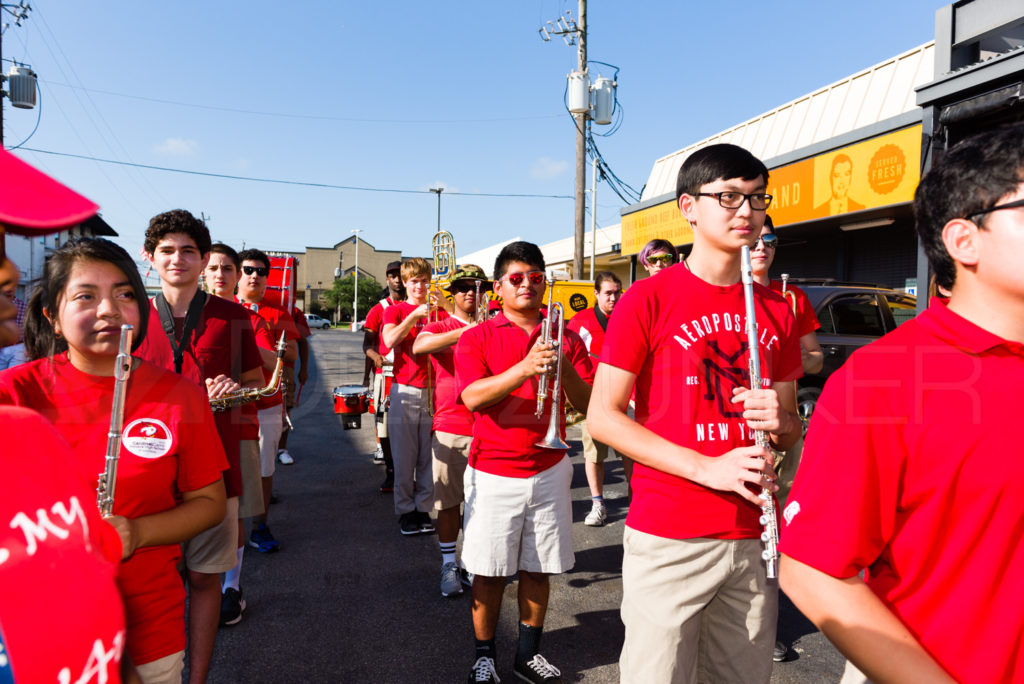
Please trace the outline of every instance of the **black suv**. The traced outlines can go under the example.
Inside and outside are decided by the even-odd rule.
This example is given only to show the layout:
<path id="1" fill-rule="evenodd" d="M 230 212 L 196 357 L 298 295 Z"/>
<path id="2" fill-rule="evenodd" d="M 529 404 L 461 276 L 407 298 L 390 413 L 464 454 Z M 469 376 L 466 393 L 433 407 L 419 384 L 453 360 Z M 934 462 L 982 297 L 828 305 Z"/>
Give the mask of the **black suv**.
<path id="1" fill-rule="evenodd" d="M 833 280 L 811 279 L 790 279 L 789 282 L 797 286 L 807 294 L 821 325 L 816 335 L 824 354 L 824 367 L 819 373 L 803 377 L 798 383 L 798 411 L 806 427 L 827 378 L 846 361 L 854 351 L 893 330 L 916 315 L 916 298 L 902 291 L 881 286 L 838 282 Z"/>

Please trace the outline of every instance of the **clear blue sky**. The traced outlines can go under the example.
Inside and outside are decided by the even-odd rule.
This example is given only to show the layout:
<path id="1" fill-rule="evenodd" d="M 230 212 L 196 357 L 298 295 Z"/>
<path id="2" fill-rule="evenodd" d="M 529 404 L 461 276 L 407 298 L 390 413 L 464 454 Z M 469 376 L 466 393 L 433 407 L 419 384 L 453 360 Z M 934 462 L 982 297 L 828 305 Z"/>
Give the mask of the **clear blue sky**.
<path id="1" fill-rule="evenodd" d="M 31 0 L 35 10 L 22 27 L 11 26 L 4 35 L 3 56 L 31 64 L 41 79 L 42 113 L 38 130 L 25 147 L 188 170 L 316 183 L 418 191 L 423 194 L 369 192 L 247 182 L 134 168 L 18 150 L 17 154 L 97 202 L 125 248 L 137 254 L 149 216 L 177 206 L 208 215 L 214 237 L 234 245 L 294 251 L 333 244 L 357 229 L 374 246 L 426 256 L 436 225 L 436 196 L 426 190 L 441 185 L 450 191 L 570 196 L 574 188 L 574 127 L 563 106 L 566 73 L 575 68 L 577 52 L 557 39 L 542 43 L 537 28 L 578 3 L 547 0 L 504 2 L 197 2 Z M 828 2 L 815 1 L 712 3 L 684 0 L 628 3 L 593 1 L 589 7 L 589 57 L 620 67 L 618 96 L 625 113 L 619 132 L 598 142 L 605 159 L 619 177 L 640 190 L 657 158 L 934 38 L 935 0 Z M 444 194 L 441 226 L 453 232 L 460 255 L 517 235 L 541 243 L 572 235 L 573 200 L 482 197 Z M 32 131 L 38 112 L 13 109 L 5 102 L 5 145 L 16 145 Z M 622 202 L 599 184 L 598 225 L 617 224 Z"/>

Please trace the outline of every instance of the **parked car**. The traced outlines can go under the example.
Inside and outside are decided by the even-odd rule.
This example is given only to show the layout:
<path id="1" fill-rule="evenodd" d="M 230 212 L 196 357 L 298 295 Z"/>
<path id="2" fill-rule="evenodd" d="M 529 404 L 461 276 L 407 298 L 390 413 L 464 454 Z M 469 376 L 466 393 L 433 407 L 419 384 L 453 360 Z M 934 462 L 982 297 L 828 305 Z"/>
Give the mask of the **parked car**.
<path id="1" fill-rule="evenodd" d="M 331 326 L 331 322 L 315 314 L 307 313 L 305 315 L 308 326 L 312 328 L 329 329 Z"/>
<path id="2" fill-rule="evenodd" d="M 789 279 L 807 294 L 821 325 L 816 335 L 824 354 L 824 367 L 819 373 L 803 377 L 798 383 L 797 401 L 799 414 L 806 428 L 827 378 L 844 363 L 854 351 L 893 330 L 916 315 L 916 298 L 902 291 L 881 286 L 849 283 L 818 279 Z"/>

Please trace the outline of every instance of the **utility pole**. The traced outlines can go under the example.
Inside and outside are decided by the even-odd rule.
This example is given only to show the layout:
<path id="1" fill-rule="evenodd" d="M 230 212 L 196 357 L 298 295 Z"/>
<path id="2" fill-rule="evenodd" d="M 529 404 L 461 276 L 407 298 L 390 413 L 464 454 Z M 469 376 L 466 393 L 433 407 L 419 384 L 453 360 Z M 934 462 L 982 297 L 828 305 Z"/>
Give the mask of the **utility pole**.
<path id="1" fill-rule="evenodd" d="M 573 278 L 577 280 L 583 279 L 584 234 L 586 171 L 586 153 L 585 146 L 588 127 L 588 115 L 584 113 L 574 115 L 577 131 L 576 140 L 575 216 Z M 586 0 L 579 0 L 578 43 L 578 69 L 582 74 L 587 74 Z"/>

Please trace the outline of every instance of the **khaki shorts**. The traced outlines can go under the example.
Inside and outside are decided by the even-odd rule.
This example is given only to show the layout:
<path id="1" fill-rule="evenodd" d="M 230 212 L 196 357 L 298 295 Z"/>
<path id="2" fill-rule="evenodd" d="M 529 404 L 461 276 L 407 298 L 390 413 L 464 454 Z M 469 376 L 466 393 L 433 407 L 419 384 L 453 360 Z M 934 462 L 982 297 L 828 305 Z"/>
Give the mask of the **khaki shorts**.
<path id="1" fill-rule="evenodd" d="M 238 532 L 238 497 L 231 497 L 226 500 L 226 514 L 223 520 L 213 527 L 197 535 L 184 543 L 183 553 L 186 566 L 189 570 L 209 574 L 219 574 L 231 569 L 237 564 Z"/>
<path id="2" fill-rule="evenodd" d="M 388 387 L 383 373 L 375 373 L 372 392 L 375 414 L 375 426 L 378 439 L 386 439 L 389 437 L 388 430 L 388 395 L 385 391 Z"/>
<path id="3" fill-rule="evenodd" d="M 182 676 L 184 665 L 184 651 L 178 652 L 150 662 L 134 666 L 144 684 L 181 684 Z"/>
<path id="4" fill-rule="evenodd" d="M 721 682 L 746 682 L 768 684 L 772 672 L 778 601 L 778 581 L 767 580 L 759 539 L 731 540 L 703 538 L 677 540 L 654 536 L 626 527 L 624 532 L 623 589 L 621 617 L 625 627 L 625 639 L 620 659 L 621 684 Z"/>
<path id="5" fill-rule="evenodd" d="M 573 568 L 571 493 L 572 466 L 566 456 L 556 465 L 531 477 L 521 478 L 497 476 L 468 467 L 465 474 L 465 504 L 462 561 L 468 572 L 489 577 L 509 577 L 519 570 L 552 574 L 565 572 Z"/>
<path id="6" fill-rule="evenodd" d="M 464 501 L 464 477 L 468 461 L 468 455 L 472 437 L 450 433 L 435 431 L 432 437 L 432 454 L 434 505 L 435 510 L 444 510 L 459 506 Z"/>
<path id="7" fill-rule="evenodd" d="M 240 465 L 242 485 L 242 491 L 239 497 L 239 508 L 238 515 L 239 519 L 262 515 L 265 511 L 265 504 L 263 497 L 259 441 L 250 439 L 240 441 Z"/>
<path id="8" fill-rule="evenodd" d="M 602 463 L 606 461 L 609 452 L 609 448 L 606 444 L 593 440 L 589 432 L 586 420 L 580 424 L 582 434 L 583 450 L 585 460 L 594 463 Z"/>
<path id="9" fill-rule="evenodd" d="M 281 404 L 258 411 L 258 418 L 260 426 L 259 433 L 260 469 L 261 477 L 272 477 L 275 471 L 275 466 L 279 443 L 283 428 L 283 410 Z"/>

